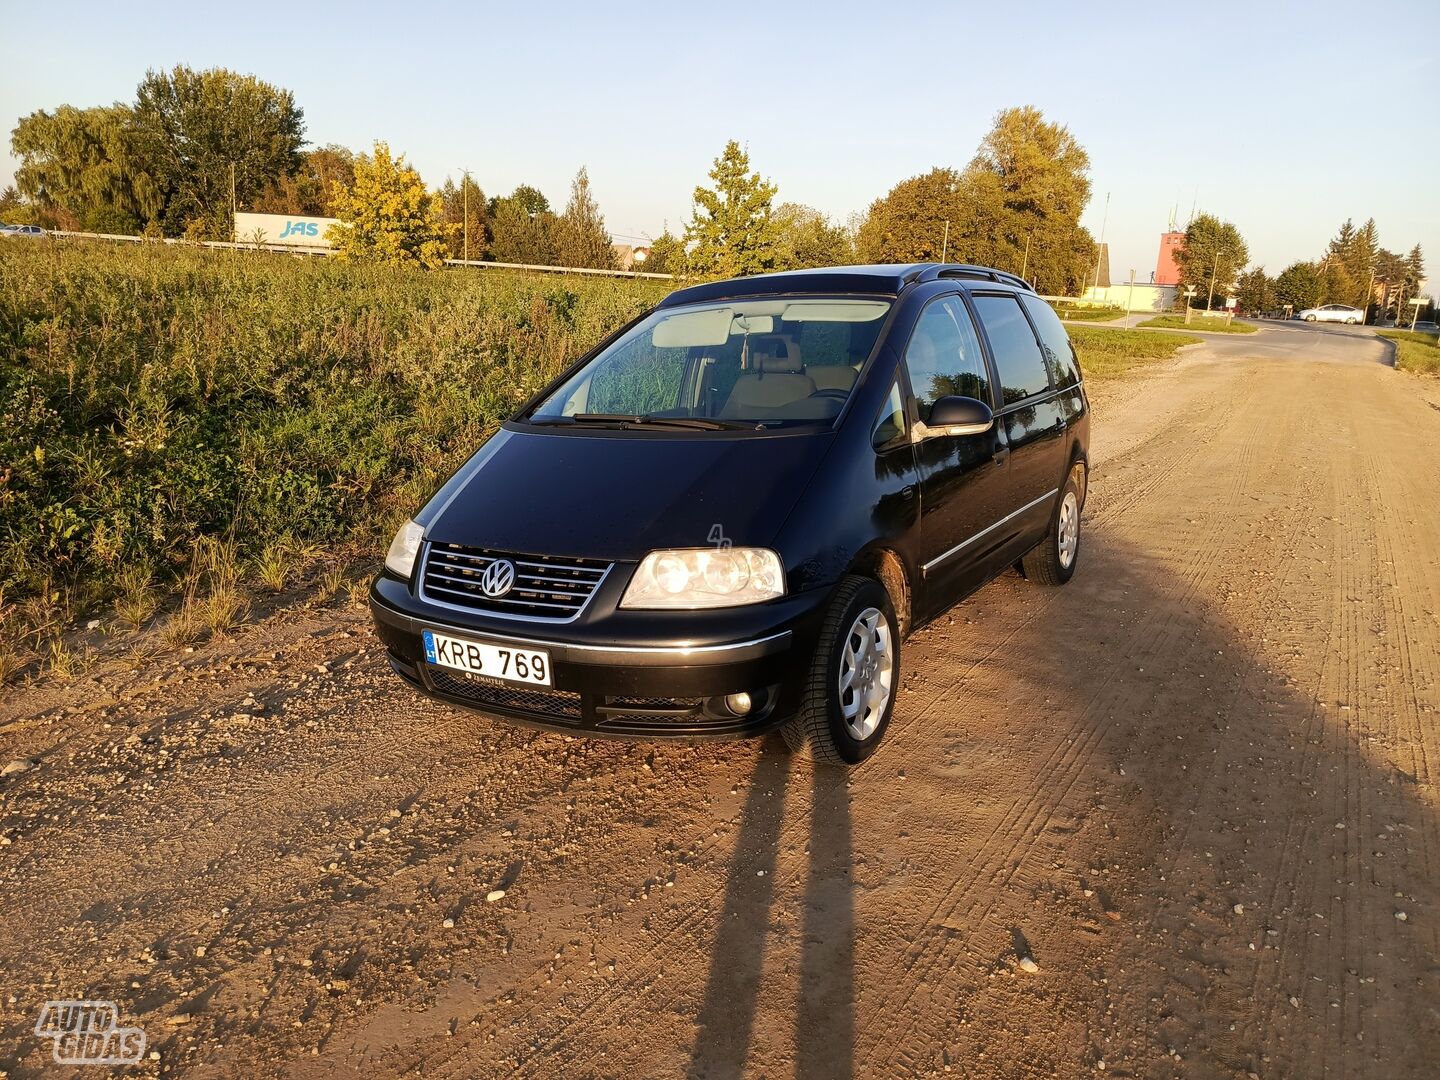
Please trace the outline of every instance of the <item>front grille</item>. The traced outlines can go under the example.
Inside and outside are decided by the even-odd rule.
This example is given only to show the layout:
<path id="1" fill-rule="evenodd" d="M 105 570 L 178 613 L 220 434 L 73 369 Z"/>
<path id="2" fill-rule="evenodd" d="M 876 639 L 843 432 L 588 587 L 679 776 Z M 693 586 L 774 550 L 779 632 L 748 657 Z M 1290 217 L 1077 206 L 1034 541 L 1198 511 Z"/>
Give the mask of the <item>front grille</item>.
<path id="1" fill-rule="evenodd" d="M 471 701 L 482 707 L 489 707 L 537 714 L 551 718 L 578 721 L 582 715 L 581 697 L 578 693 L 500 686 L 455 677 L 436 667 L 427 665 L 428 678 L 436 691 Z"/>
<path id="2" fill-rule="evenodd" d="M 423 594 L 430 599 L 468 609 L 505 616 L 566 622 L 578 616 L 612 565 L 598 560 L 511 554 L 436 542 L 428 547 L 421 584 Z M 485 595 L 479 582 L 487 567 L 501 558 L 510 561 L 515 570 L 513 587 L 501 597 Z"/>

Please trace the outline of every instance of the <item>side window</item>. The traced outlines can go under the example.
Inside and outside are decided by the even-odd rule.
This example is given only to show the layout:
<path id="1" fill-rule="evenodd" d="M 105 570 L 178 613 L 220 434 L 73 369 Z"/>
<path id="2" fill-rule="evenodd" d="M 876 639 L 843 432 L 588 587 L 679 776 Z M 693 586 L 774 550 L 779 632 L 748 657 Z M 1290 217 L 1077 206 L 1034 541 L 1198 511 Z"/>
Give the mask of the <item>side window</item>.
<path id="1" fill-rule="evenodd" d="M 905 409 L 898 380 L 892 386 L 890 393 L 880 411 L 872 436 L 872 443 L 877 450 L 885 448 L 905 434 L 906 430 Z"/>
<path id="2" fill-rule="evenodd" d="M 1051 383 L 1044 357 L 1031 326 L 1020 306 L 1018 298 L 1012 295 L 975 295 L 974 300 L 982 323 L 989 338 L 1003 395 L 1002 406 L 1049 390 Z"/>
<path id="3" fill-rule="evenodd" d="M 1056 388 L 1066 388 L 1076 385 L 1080 380 L 1079 365 L 1071 342 L 1060 319 L 1050 305 L 1037 297 L 1025 296 L 1023 302 L 1028 310 L 1038 333 L 1046 361 L 1054 377 Z"/>
<path id="4" fill-rule="evenodd" d="M 957 297 L 943 297 L 931 302 L 923 311 L 906 350 L 905 359 L 921 422 L 928 421 L 931 407 L 938 398 L 955 395 L 975 398 L 990 405 L 991 399 L 989 381 L 977 334 L 966 309 Z"/>

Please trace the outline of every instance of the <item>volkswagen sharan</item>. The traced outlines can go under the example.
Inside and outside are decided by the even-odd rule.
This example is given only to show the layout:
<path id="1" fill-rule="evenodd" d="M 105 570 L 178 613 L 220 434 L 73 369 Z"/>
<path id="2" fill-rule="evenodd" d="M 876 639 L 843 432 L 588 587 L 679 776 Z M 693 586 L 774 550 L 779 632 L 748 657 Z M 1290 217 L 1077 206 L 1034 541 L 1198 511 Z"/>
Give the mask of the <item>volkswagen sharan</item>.
<path id="1" fill-rule="evenodd" d="M 422 693 L 495 717 L 585 736 L 657 738 L 749 737 L 779 728 L 790 748 L 831 764 L 858 764 L 881 742 L 895 706 L 905 636 L 1010 567 L 1042 586 L 1061 586 L 1077 569 L 1087 477 L 1088 405 L 1075 352 L 1058 317 L 1021 278 L 980 266 L 923 264 L 817 269 L 707 283 L 679 290 L 582 357 L 501 426 L 397 534 L 370 594 L 374 619 L 396 673 Z"/>

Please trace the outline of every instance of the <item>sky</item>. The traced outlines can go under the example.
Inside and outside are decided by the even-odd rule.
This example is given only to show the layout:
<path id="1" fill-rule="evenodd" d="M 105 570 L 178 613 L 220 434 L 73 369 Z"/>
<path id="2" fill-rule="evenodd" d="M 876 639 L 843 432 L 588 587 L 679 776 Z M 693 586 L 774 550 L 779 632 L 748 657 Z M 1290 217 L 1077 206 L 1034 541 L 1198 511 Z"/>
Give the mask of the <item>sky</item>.
<path id="1" fill-rule="evenodd" d="M 0 121 L 8 128 L 32 110 L 130 101 L 147 68 L 226 66 L 293 90 L 312 144 L 338 143 L 360 150 L 383 138 L 436 186 L 467 168 L 488 195 L 531 183 L 561 207 L 577 168 L 586 166 L 609 230 L 624 243 L 683 228 L 695 189 L 731 137 L 748 147 L 753 167 L 779 186 L 778 200 L 808 204 L 843 222 L 902 180 L 936 166 L 965 166 L 1000 109 L 1029 103 L 1068 128 L 1090 154 L 1093 197 L 1082 221 L 1110 244 L 1112 277 L 1147 281 L 1172 211 L 1183 226 L 1194 208 L 1233 222 L 1248 242 L 1252 262 L 1275 273 L 1294 260 L 1317 257 L 1343 220 L 1375 217 L 1382 245 L 1401 252 L 1421 242 L 1433 280 L 1440 263 L 1440 52 L 1436 46 L 1440 6 L 1434 3 L 1129 5 L 819 4 L 514 4 L 248 3 L 225 14 L 203 3 L 35 3 L 0 0 L 7 47 L 0 69 Z M 12 181 L 16 160 L 0 154 L 0 187 Z"/>

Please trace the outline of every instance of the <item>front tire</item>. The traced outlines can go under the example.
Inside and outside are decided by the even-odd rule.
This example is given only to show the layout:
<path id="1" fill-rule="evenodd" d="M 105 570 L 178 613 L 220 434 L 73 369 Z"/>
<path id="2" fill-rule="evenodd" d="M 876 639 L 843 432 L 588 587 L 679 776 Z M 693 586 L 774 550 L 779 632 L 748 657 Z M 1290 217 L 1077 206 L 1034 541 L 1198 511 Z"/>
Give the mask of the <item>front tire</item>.
<path id="1" fill-rule="evenodd" d="M 799 709 L 782 727 L 782 734 L 789 749 L 822 764 L 856 765 L 872 754 L 883 737 L 891 717 L 900 675 L 900 654 L 898 622 L 887 590 L 873 579 L 851 575 L 842 580 L 826 614 Z"/>
<path id="2" fill-rule="evenodd" d="M 1305 316 L 1305 321 L 1312 323 L 1316 321 L 1316 316 L 1312 315 L 1308 315 L 1310 316 Z"/>
<path id="3" fill-rule="evenodd" d="M 1023 573 L 1027 579 L 1048 587 L 1057 587 L 1066 583 L 1073 577 L 1078 560 L 1080 545 L 1081 490 L 1074 469 L 1060 492 L 1055 512 L 1044 539 L 1021 559 Z"/>

